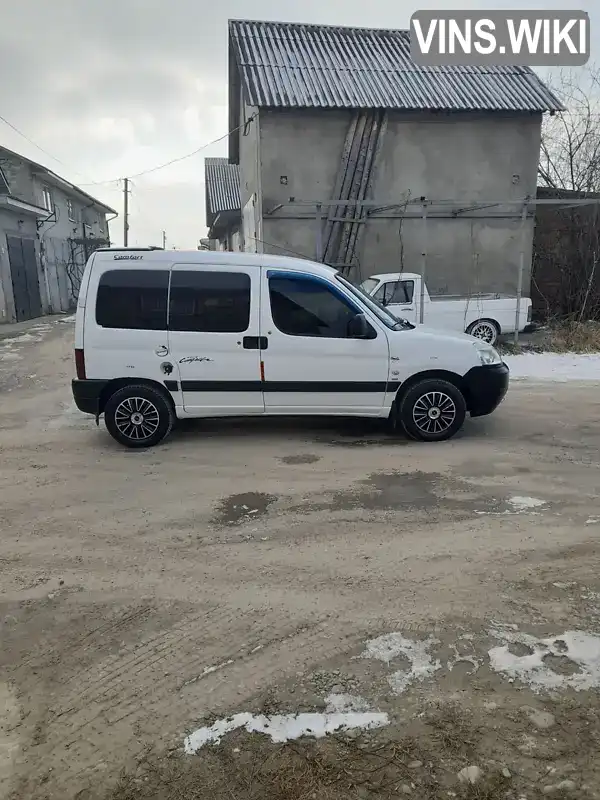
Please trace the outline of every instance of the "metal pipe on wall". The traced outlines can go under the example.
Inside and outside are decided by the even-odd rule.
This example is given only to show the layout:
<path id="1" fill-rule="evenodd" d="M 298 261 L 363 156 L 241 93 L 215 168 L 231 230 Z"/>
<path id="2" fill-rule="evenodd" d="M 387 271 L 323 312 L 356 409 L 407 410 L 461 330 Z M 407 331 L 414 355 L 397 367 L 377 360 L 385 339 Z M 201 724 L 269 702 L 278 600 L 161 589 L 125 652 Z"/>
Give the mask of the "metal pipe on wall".
<path id="1" fill-rule="evenodd" d="M 422 211 L 422 220 L 423 228 L 422 232 L 423 240 L 423 245 L 420 278 L 421 276 L 420 297 L 420 303 L 419 318 L 420 324 L 424 324 L 424 310 L 425 284 L 427 261 L 427 201 L 424 201 Z"/>
<path id="2" fill-rule="evenodd" d="M 514 344 L 518 346 L 519 336 L 520 314 L 520 309 L 522 294 L 523 279 L 525 258 L 525 248 L 524 244 L 525 224 L 527 216 L 528 206 L 528 201 L 524 200 L 521 216 L 520 235 L 520 243 L 521 245 L 519 257 L 519 266 L 517 280 L 517 292 L 515 318 Z"/>
<path id="3" fill-rule="evenodd" d="M 322 262 L 323 258 L 323 231 L 322 208 L 321 204 L 318 204 L 316 211 L 316 262 Z"/>

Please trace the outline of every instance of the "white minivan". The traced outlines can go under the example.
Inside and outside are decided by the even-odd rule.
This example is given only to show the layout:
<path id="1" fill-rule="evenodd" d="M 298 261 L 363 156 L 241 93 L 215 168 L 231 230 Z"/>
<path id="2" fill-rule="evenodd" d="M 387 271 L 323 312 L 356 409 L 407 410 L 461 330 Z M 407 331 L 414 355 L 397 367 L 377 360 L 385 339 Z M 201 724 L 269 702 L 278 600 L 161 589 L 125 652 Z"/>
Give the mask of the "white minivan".
<path id="1" fill-rule="evenodd" d="M 83 274 L 77 308 L 75 354 L 77 377 L 71 385 L 77 408 L 97 418 L 103 414 L 108 431 L 120 444 L 136 448 L 154 446 L 166 437 L 177 418 L 265 415 L 328 415 L 388 418 L 411 438 L 430 442 L 449 439 L 462 427 L 467 413 L 477 417 L 491 413 L 507 394 L 509 370 L 493 347 L 471 336 L 430 329 L 399 319 L 329 266 L 307 260 L 257 254 L 204 251 L 172 251 L 149 249 L 99 249 L 90 257 Z"/>

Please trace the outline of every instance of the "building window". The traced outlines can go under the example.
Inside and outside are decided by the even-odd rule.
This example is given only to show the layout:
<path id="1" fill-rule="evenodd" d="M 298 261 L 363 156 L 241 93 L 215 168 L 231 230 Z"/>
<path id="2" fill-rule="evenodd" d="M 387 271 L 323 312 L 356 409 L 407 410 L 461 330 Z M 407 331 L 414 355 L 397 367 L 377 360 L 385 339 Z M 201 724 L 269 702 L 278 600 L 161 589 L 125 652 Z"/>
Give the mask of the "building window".
<path id="1" fill-rule="evenodd" d="M 73 202 L 71 199 L 67 199 L 67 205 L 68 219 L 73 222 L 76 222 L 75 210 Z"/>
<path id="2" fill-rule="evenodd" d="M 53 212 L 54 208 L 53 204 L 52 195 L 48 187 L 44 187 L 43 190 L 42 197 L 43 203 L 43 207 L 50 212 Z"/>
<path id="3" fill-rule="evenodd" d="M 0 194 L 10 194 L 10 187 L 8 181 L 4 172 L 0 165 Z"/>
<path id="4" fill-rule="evenodd" d="M 169 274 L 168 270 L 109 270 L 101 276 L 98 288 L 96 304 L 96 321 L 99 326 L 109 328 L 147 330 L 166 330 Z"/>
<path id="5" fill-rule="evenodd" d="M 279 278 L 272 277 L 269 281 L 269 291 L 272 317 L 275 325 L 280 331 L 288 335 L 308 337 L 348 338 L 348 322 L 356 315 L 357 311 L 329 287 L 313 279 Z"/>
<path id="6" fill-rule="evenodd" d="M 251 285 L 250 276 L 244 273 L 238 273 L 174 270 L 171 275 L 169 318 L 169 329 L 176 331 L 194 331 L 224 333 L 240 333 L 248 329 L 250 319 Z"/>

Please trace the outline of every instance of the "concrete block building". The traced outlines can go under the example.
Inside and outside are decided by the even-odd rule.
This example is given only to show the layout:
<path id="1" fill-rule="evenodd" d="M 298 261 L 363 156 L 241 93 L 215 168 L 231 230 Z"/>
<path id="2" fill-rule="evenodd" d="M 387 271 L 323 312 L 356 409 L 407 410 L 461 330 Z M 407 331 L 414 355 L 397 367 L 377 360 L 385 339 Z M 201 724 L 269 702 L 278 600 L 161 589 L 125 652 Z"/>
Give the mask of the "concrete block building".
<path id="1" fill-rule="evenodd" d="M 535 195 L 543 113 L 563 110 L 560 102 L 529 67 L 420 67 L 410 60 L 409 32 L 267 22 L 231 21 L 229 27 L 229 164 L 239 166 L 242 248 L 273 253 L 303 255 L 345 268 L 354 279 L 385 271 L 418 271 L 426 249 L 428 283 L 432 292 L 514 291 L 521 250 L 525 251 L 524 287 L 528 287 L 534 212 L 522 220 L 522 198 Z"/>
<path id="2" fill-rule="evenodd" d="M 118 216 L 114 210 L 45 167 L 6 148 L 0 146 L 0 323 L 16 322 L 37 317 L 43 314 L 67 311 L 75 307 L 81 277 L 86 260 L 95 247 L 109 245 L 108 215 Z"/>

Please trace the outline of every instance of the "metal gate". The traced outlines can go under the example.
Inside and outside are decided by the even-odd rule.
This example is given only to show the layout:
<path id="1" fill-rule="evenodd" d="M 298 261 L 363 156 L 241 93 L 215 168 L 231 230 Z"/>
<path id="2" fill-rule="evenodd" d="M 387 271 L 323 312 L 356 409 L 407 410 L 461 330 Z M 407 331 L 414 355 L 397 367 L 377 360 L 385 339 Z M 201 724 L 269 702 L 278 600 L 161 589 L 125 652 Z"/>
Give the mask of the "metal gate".
<path id="1" fill-rule="evenodd" d="M 13 291 L 16 321 L 31 319 L 42 316 L 42 307 L 38 277 L 37 260 L 34 240 L 30 239 L 6 235 Z"/>

